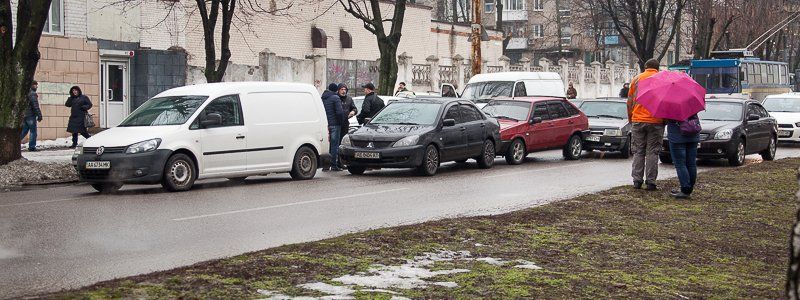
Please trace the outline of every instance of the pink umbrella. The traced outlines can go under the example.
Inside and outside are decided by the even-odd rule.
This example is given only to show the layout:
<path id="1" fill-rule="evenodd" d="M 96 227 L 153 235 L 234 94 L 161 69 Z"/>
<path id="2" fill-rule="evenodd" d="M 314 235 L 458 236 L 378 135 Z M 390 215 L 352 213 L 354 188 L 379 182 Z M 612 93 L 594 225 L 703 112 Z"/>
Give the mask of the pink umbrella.
<path id="1" fill-rule="evenodd" d="M 688 75 L 682 72 L 662 71 L 657 74 L 638 82 L 637 95 L 636 101 L 647 109 L 654 117 L 658 118 L 676 120 L 682 121 L 699 112 L 705 110 L 705 96 L 706 90 Z"/>

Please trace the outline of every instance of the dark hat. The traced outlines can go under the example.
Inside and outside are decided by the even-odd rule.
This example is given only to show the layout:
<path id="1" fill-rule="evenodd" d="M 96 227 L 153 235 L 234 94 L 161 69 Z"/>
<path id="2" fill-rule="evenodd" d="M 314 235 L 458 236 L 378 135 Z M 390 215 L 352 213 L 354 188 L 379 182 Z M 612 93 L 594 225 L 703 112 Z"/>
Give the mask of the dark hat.
<path id="1" fill-rule="evenodd" d="M 347 85 L 344 83 L 340 83 L 337 87 L 336 91 L 337 89 L 337 91 L 341 89 L 342 88 L 348 89 Z"/>
<path id="2" fill-rule="evenodd" d="M 338 85 L 336 83 L 332 83 L 328 85 L 328 90 L 331 91 L 337 91 L 338 89 Z"/>
<path id="3" fill-rule="evenodd" d="M 376 89 L 374 85 L 375 84 L 370 83 L 366 83 L 361 86 L 363 88 L 374 90 Z"/>

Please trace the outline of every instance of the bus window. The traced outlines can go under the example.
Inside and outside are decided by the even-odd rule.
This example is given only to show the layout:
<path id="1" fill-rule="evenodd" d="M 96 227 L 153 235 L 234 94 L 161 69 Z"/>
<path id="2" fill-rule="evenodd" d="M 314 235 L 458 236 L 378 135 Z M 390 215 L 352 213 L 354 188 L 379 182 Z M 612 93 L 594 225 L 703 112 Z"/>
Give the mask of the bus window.
<path id="1" fill-rule="evenodd" d="M 692 70 L 692 76 L 699 84 L 705 88 L 709 94 L 732 93 L 740 93 L 739 74 L 739 67 L 721 67 L 719 68 L 696 68 Z"/>

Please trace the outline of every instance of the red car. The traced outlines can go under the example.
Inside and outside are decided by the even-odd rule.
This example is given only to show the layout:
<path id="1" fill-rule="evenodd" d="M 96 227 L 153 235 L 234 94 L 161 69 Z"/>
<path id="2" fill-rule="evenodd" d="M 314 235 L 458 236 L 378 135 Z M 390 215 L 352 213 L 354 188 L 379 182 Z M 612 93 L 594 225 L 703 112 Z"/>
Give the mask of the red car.
<path id="1" fill-rule="evenodd" d="M 525 97 L 521 98 L 497 99 L 491 101 L 482 109 L 484 113 L 498 119 L 501 125 L 501 141 L 497 148 L 498 155 L 504 155 L 507 162 L 513 165 L 521 164 L 525 159 L 528 153 L 545 150 L 562 148 L 564 157 L 568 160 L 576 160 L 580 158 L 583 149 L 582 145 L 583 137 L 589 134 L 588 120 L 587 116 L 566 99 L 549 97 Z"/>

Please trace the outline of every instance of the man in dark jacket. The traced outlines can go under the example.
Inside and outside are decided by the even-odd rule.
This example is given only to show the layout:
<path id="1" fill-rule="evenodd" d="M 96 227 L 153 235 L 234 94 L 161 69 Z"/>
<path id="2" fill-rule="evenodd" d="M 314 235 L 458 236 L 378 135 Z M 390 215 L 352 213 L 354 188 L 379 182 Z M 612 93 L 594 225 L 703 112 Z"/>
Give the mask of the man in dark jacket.
<path id="1" fill-rule="evenodd" d="M 357 117 L 358 123 L 362 125 L 365 123 L 365 119 L 369 118 L 373 118 L 385 105 L 382 99 L 379 98 L 375 93 L 375 87 L 372 83 L 368 83 L 361 86 L 365 89 L 366 96 L 362 105 L 361 112 Z"/>
<path id="2" fill-rule="evenodd" d="M 37 122 L 41 122 L 43 118 L 38 100 L 38 96 L 36 92 L 38 85 L 37 81 L 33 81 L 30 91 L 27 97 L 28 101 L 28 105 L 25 111 L 20 138 L 21 141 L 30 132 L 28 147 L 29 151 L 36 151 L 37 133 Z"/>
<path id="3" fill-rule="evenodd" d="M 338 166 L 338 149 L 340 141 L 340 136 L 341 124 L 345 117 L 340 98 L 337 94 L 338 87 L 335 83 L 331 83 L 328 87 L 328 90 L 324 91 L 321 97 L 326 113 L 328 124 L 330 147 L 329 152 L 331 156 L 331 171 L 342 171 Z"/>
<path id="4" fill-rule="evenodd" d="M 342 123 L 341 128 L 340 141 L 349 131 L 349 119 L 357 114 L 358 110 L 356 106 L 352 97 L 348 96 L 348 87 L 344 83 L 338 84 L 338 94 L 340 98 L 345 116 Z"/>
<path id="5" fill-rule="evenodd" d="M 625 83 L 620 91 L 619 96 L 621 98 L 628 98 L 629 90 L 630 86 L 629 83 Z"/>

